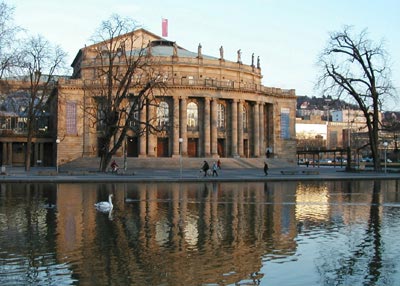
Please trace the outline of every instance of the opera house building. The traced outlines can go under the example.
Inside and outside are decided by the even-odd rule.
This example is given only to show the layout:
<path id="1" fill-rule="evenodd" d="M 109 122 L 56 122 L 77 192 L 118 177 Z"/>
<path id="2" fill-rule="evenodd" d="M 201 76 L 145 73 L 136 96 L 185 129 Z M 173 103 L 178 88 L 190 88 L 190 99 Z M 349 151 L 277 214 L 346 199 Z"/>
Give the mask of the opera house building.
<path id="1" fill-rule="evenodd" d="M 235 158 L 251 158 L 264 157 L 268 149 L 275 158 L 294 161 L 296 156 L 295 124 L 296 102 L 295 91 L 263 86 L 259 57 L 253 54 L 251 58 L 244 60 L 241 56 L 241 50 L 237 50 L 237 59 L 224 59 L 224 46 L 215 52 L 216 56 L 203 54 L 201 45 L 190 51 L 180 46 L 178 42 L 172 42 L 143 29 L 132 31 L 138 41 L 126 48 L 125 52 L 132 56 L 142 53 L 151 60 L 153 71 L 160 71 L 161 79 L 165 87 L 162 93 L 157 94 L 158 90 L 152 91 L 158 102 L 147 105 L 133 116 L 142 123 L 155 119 L 155 125 L 163 127 L 160 132 L 145 131 L 138 133 L 133 132 L 127 133 L 126 140 L 120 147 L 115 156 L 142 157 L 173 157 L 181 155 L 186 157 Z M 73 76 L 58 78 L 52 104 L 53 111 L 50 115 L 53 123 L 48 126 L 55 129 L 48 138 L 33 141 L 34 164 L 45 161 L 47 165 L 67 163 L 81 157 L 98 157 L 101 151 L 103 136 L 100 123 L 89 119 L 88 107 L 94 94 L 93 87 L 99 79 L 98 69 L 104 62 L 98 58 L 99 47 L 107 43 L 106 41 L 81 48 L 72 63 Z M 13 164 L 15 156 L 14 140 L 11 135 L 6 141 L 2 135 L 2 164 Z"/>

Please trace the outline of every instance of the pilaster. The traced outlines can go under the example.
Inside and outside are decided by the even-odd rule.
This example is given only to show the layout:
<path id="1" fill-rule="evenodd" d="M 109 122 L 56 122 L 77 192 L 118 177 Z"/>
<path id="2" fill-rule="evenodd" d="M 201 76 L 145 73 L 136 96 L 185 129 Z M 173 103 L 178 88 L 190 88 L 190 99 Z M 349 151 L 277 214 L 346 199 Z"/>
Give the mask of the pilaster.
<path id="1" fill-rule="evenodd" d="M 173 118 L 172 127 L 173 131 L 172 142 L 172 156 L 174 157 L 179 156 L 179 133 L 180 129 L 179 114 L 179 98 L 174 96 L 173 101 Z"/>
<path id="2" fill-rule="evenodd" d="M 211 102 L 211 153 L 212 157 L 217 157 L 218 155 L 218 149 L 217 151 L 218 145 L 218 140 L 217 136 L 218 136 L 217 117 L 217 100 L 215 99 L 214 98 Z"/>
<path id="3" fill-rule="evenodd" d="M 243 114 L 243 102 L 241 99 L 238 104 L 238 153 L 240 157 L 244 157 L 244 153 L 243 132 L 244 132 L 243 127 L 243 119 L 244 121 Z"/>
<path id="4" fill-rule="evenodd" d="M 238 148 L 237 142 L 238 144 L 238 111 L 237 107 L 238 105 L 237 100 L 233 99 L 231 103 L 231 132 L 232 136 L 231 141 L 231 155 L 234 157 L 238 157 L 237 146 Z"/>
<path id="5" fill-rule="evenodd" d="M 183 140 L 182 145 L 182 154 L 183 156 L 187 156 L 188 139 L 187 136 L 187 99 L 183 97 L 181 98 L 180 107 L 180 116 L 181 120 L 179 125 L 180 127 L 180 136 Z"/>
<path id="6" fill-rule="evenodd" d="M 205 157 L 209 157 L 211 154 L 211 144 L 210 137 L 211 139 L 210 118 L 210 98 L 206 97 L 205 96 L 204 103 L 204 138 L 204 152 Z"/>

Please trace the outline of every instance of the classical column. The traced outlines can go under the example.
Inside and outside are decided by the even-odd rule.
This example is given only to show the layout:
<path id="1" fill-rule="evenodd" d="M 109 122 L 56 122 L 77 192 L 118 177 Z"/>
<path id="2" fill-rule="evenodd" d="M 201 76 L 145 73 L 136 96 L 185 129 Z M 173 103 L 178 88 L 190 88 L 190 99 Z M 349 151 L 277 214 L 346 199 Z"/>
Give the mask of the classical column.
<path id="1" fill-rule="evenodd" d="M 179 125 L 180 127 L 180 136 L 183 140 L 182 145 L 182 149 L 181 151 L 183 156 L 186 156 L 187 154 L 188 140 L 187 135 L 187 99 L 182 97 L 181 99 L 180 106 L 180 116 L 181 120 Z"/>
<path id="2" fill-rule="evenodd" d="M 266 153 L 265 142 L 265 134 L 264 129 L 265 131 L 264 116 L 264 111 L 265 105 L 264 103 L 260 103 L 259 107 L 260 109 L 259 113 L 260 115 L 259 121 L 260 131 L 259 142 L 260 146 L 259 150 L 259 154 L 262 155 Z"/>
<path id="3" fill-rule="evenodd" d="M 253 135 L 253 153 L 254 157 L 259 157 L 259 138 L 260 134 L 259 129 L 259 106 L 258 102 L 255 102 L 253 108 L 253 126 L 254 130 Z"/>
<path id="4" fill-rule="evenodd" d="M 157 134 L 156 134 L 149 132 L 148 135 L 148 156 L 152 157 L 156 157 L 157 155 Z M 148 120 L 153 126 L 157 124 L 155 118 L 156 120 L 156 107 L 153 102 L 148 105 Z"/>
<path id="5" fill-rule="evenodd" d="M 217 100 L 215 99 L 213 99 L 211 103 L 211 153 L 212 157 L 218 157 L 218 149 L 217 151 L 218 145 L 218 140 L 217 135 L 218 137 L 217 122 Z"/>
<path id="6" fill-rule="evenodd" d="M 231 103 L 231 113 L 232 111 L 231 118 L 231 132 L 232 136 L 231 141 L 231 155 L 234 157 L 238 157 L 237 146 L 238 148 L 237 142 L 238 144 L 238 112 L 237 107 L 238 105 L 237 100 L 233 99 Z"/>
<path id="7" fill-rule="evenodd" d="M 210 118 L 210 98 L 206 97 L 205 96 L 204 110 L 204 153 L 205 157 L 210 157 L 211 153 L 211 144 L 210 137 L 211 139 Z"/>
<path id="8" fill-rule="evenodd" d="M 6 163 L 11 166 L 13 162 L 13 143 L 11 142 L 7 142 L 9 143 L 6 143 L 8 147 L 7 158 L 8 162 Z M 26 150 L 25 151 L 26 153 Z"/>
<path id="9" fill-rule="evenodd" d="M 3 142 L 2 147 L 2 160 L 1 164 L 3 165 L 7 165 L 7 156 L 8 158 L 7 149 L 7 143 L 5 142 Z"/>
<path id="10" fill-rule="evenodd" d="M 147 137 L 146 132 L 142 134 L 141 134 L 139 138 L 139 157 L 146 157 L 146 147 Z M 146 111 L 147 106 L 145 105 L 139 112 L 140 122 L 146 122 L 146 116 L 147 118 Z"/>
<path id="11" fill-rule="evenodd" d="M 173 119 L 172 126 L 173 130 L 172 143 L 172 149 L 173 147 L 172 153 L 173 151 L 172 156 L 174 157 L 179 156 L 179 133 L 180 129 L 179 118 L 179 98 L 177 97 L 173 97 Z"/>
<path id="12" fill-rule="evenodd" d="M 244 157 L 244 153 L 243 138 L 243 131 L 244 133 L 243 126 L 243 101 L 240 100 L 239 102 L 238 109 L 238 153 L 240 157 Z"/>
<path id="13" fill-rule="evenodd" d="M 34 157 L 33 161 L 34 160 L 33 164 L 36 166 L 38 162 L 39 158 L 38 156 L 39 154 L 39 144 L 41 143 L 35 142 L 34 145 Z"/>

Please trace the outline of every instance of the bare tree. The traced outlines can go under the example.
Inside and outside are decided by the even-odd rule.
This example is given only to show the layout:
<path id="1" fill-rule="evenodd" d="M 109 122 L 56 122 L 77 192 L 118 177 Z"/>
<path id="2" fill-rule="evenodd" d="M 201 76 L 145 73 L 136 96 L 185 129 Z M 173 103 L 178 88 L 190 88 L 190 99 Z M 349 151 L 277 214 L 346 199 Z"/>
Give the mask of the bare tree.
<path id="1" fill-rule="evenodd" d="M 1 1 L 0 4 L 0 80 L 5 76 L 9 75 L 10 71 L 15 64 L 15 50 L 17 42 L 15 36 L 21 29 L 13 23 L 13 16 L 14 8 L 7 5 L 5 2 Z"/>
<path id="2" fill-rule="evenodd" d="M 54 89 L 54 85 L 58 77 L 57 72 L 64 73 L 66 53 L 59 47 L 51 44 L 41 36 L 35 36 L 26 40 L 19 54 L 19 72 L 23 80 L 19 90 L 24 90 L 28 93 L 28 98 L 24 107 L 25 111 L 27 130 L 27 145 L 25 155 L 25 169 L 29 172 L 31 163 L 32 144 L 32 140 L 36 133 L 35 122 L 37 118 L 42 111 L 47 109 L 46 104 Z"/>
<path id="3" fill-rule="evenodd" d="M 374 170 L 380 170 L 379 135 L 379 131 L 381 127 L 380 114 L 382 106 L 382 102 L 390 96 L 394 96 L 394 89 L 392 85 L 390 77 L 391 75 L 388 63 L 388 56 L 382 44 L 376 44 L 367 38 L 368 35 L 365 29 L 358 35 L 351 35 L 351 27 L 345 27 L 343 31 L 331 33 L 327 46 L 320 55 L 319 62 L 322 72 L 318 82 L 318 87 L 321 88 L 324 95 L 335 95 L 339 98 L 345 96 L 349 96 L 355 101 L 365 117 L 369 138 L 369 143 L 374 163 Z"/>
<path id="4" fill-rule="evenodd" d="M 93 37 L 95 44 L 88 48 L 93 52 L 95 64 L 94 68 L 95 80 L 85 87 L 92 95 L 92 103 L 90 108 L 85 111 L 91 115 L 92 122 L 96 124 L 97 130 L 101 134 L 100 143 L 101 150 L 100 171 L 106 171 L 112 157 L 121 147 L 125 141 L 128 133 L 132 133 L 139 137 L 145 132 L 157 132 L 158 130 L 155 124 L 155 118 L 149 118 L 141 121 L 138 115 L 140 111 L 147 106 L 158 106 L 157 97 L 165 94 L 164 78 L 151 54 L 151 48 L 150 43 L 144 41 L 142 37 L 136 33 L 138 26 L 131 18 L 123 18 L 118 15 L 113 15 L 110 19 L 103 22 Z"/>

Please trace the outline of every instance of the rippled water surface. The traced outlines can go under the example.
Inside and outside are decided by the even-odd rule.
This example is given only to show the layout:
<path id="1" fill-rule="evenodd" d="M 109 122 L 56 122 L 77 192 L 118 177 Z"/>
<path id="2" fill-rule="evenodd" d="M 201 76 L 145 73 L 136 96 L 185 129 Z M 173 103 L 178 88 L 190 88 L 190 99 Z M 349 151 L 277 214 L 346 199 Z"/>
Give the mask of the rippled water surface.
<path id="1" fill-rule="evenodd" d="M 94 184 L 1 184 L 0 197 L 0 285 L 213 285 L 400 285 L 400 181 L 355 181 L 351 182 L 293 182 L 235 183 Z M 94 206 L 95 202 L 108 200 L 108 194 L 113 194 L 113 209 L 109 212 L 98 211 Z"/>

